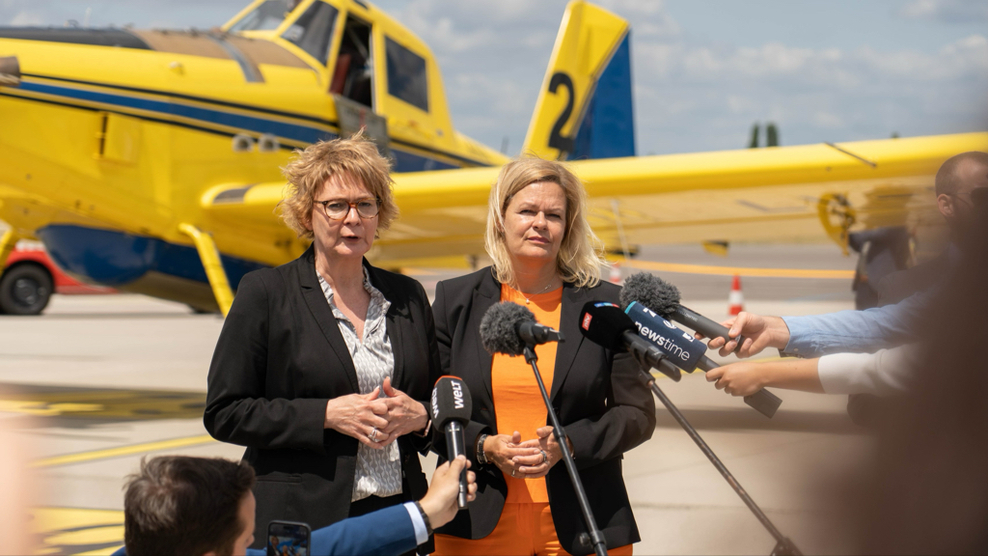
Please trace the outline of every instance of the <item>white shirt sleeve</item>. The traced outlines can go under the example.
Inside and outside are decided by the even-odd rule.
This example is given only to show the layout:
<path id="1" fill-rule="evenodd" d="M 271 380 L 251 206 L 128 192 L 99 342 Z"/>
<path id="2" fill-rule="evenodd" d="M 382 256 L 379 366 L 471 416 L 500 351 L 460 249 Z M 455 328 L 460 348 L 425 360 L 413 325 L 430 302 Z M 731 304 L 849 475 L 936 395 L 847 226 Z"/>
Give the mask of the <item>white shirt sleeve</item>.
<path id="1" fill-rule="evenodd" d="M 904 393 L 908 387 L 915 372 L 915 367 L 919 354 L 916 344 L 907 344 L 896 348 L 881 350 L 873 354 L 838 353 L 821 357 L 818 363 L 818 374 L 822 387 L 827 394 L 853 394 L 866 393 L 884 396 Z"/>
<path id="2" fill-rule="evenodd" d="M 421 545 L 427 541 L 429 537 L 426 526 L 421 514 L 413 501 L 403 504 L 410 517 L 413 525 L 417 544 Z"/>

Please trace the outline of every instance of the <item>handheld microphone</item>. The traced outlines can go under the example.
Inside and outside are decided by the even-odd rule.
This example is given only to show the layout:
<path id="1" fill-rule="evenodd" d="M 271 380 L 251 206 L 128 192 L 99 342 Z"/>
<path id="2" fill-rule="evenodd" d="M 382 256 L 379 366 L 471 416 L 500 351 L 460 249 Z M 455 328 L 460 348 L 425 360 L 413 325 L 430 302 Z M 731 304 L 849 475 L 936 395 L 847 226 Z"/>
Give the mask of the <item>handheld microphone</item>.
<path id="1" fill-rule="evenodd" d="M 544 325 L 538 324 L 533 313 L 526 308 L 512 302 L 501 302 L 490 307 L 484 315 L 479 329 L 484 349 L 490 354 L 501 353 L 514 356 L 523 355 L 526 347 L 531 347 L 553 341 L 565 341 L 562 333 Z"/>
<path id="2" fill-rule="evenodd" d="M 626 279 L 620 295 L 621 304 L 626 306 L 635 301 L 647 307 L 666 318 L 688 327 L 702 334 L 708 338 L 722 337 L 725 341 L 730 341 L 729 330 L 722 325 L 680 304 L 681 298 L 679 290 L 673 285 L 650 273 L 640 272 L 631 276 Z M 745 337 L 738 335 L 735 352 L 739 350 L 745 339 Z"/>
<path id="3" fill-rule="evenodd" d="M 626 308 L 625 312 L 634 323 L 640 336 L 657 345 L 669 359 L 673 363 L 690 374 L 699 366 L 703 370 L 710 370 L 704 366 L 715 365 L 705 354 L 707 348 L 705 344 L 689 334 L 679 329 L 675 325 L 661 317 L 650 309 L 633 300 Z"/>
<path id="4" fill-rule="evenodd" d="M 589 301 L 584 305 L 580 318 L 580 330 L 584 337 L 595 343 L 613 351 L 628 351 L 640 362 L 658 370 L 673 380 L 678 382 L 682 377 L 679 368 L 670 363 L 660 349 L 638 335 L 634 321 L 614 303 Z"/>
<path id="5" fill-rule="evenodd" d="M 637 301 L 633 301 L 626 307 L 626 313 L 634 322 L 638 329 L 639 334 L 659 347 L 671 362 L 690 373 L 698 367 L 705 372 L 720 366 L 704 354 L 706 347 L 701 341 L 697 340 Z M 782 400 L 764 388 L 754 394 L 744 397 L 745 403 L 769 418 L 773 417 Z"/>
<path id="6" fill-rule="evenodd" d="M 451 461 L 460 455 L 466 455 L 464 435 L 464 426 L 470 420 L 472 413 L 472 402 L 468 388 L 462 380 L 456 377 L 448 376 L 443 376 L 436 383 L 432 393 L 432 416 L 433 424 L 436 430 L 445 433 L 447 448 L 447 457 Z M 461 473 L 457 502 L 459 509 L 467 509 L 468 486 L 466 474 L 466 467 Z"/>

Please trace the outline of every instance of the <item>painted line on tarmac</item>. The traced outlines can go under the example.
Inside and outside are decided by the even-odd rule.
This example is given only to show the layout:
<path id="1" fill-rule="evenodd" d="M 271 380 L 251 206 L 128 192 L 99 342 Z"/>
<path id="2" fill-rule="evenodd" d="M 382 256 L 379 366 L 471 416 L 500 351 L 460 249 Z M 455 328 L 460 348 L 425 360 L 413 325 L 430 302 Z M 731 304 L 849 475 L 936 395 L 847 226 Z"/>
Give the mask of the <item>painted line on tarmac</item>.
<path id="1" fill-rule="evenodd" d="M 731 267 L 674 263 L 665 263 L 630 260 L 622 260 L 619 265 L 634 268 L 676 273 L 732 276 L 786 278 L 829 279 L 836 279 L 849 280 L 854 278 L 854 270 L 791 269 L 760 268 L 740 267 Z"/>
<path id="2" fill-rule="evenodd" d="M 217 442 L 210 435 L 198 435 L 197 436 L 187 437 L 130 445 L 113 448 L 76 453 L 39 459 L 32 462 L 31 467 L 40 468 L 71 464 L 131 455 L 154 451 L 186 447 Z"/>

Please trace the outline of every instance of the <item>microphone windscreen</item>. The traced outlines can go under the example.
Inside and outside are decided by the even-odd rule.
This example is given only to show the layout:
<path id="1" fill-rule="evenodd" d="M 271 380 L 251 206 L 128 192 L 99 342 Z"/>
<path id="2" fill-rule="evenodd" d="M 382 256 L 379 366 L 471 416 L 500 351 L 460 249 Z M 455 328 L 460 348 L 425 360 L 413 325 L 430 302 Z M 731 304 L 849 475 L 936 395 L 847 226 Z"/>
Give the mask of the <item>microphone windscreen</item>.
<path id="1" fill-rule="evenodd" d="M 460 378 L 451 376 L 444 376 L 437 380 L 432 393 L 432 418 L 434 427 L 441 433 L 444 429 L 445 425 L 451 421 L 467 422 L 471 419 L 472 411 L 472 400 L 467 386 Z"/>
<path id="2" fill-rule="evenodd" d="M 640 272 L 627 277 L 619 297 L 622 306 L 627 307 L 633 302 L 637 302 L 661 315 L 670 315 L 680 304 L 681 296 L 679 290 L 673 285 L 650 273 Z"/>
<path id="3" fill-rule="evenodd" d="M 580 318 L 580 330 L 583 336 L 595 343 L 613 351 L 622 351 L 624 348 L 622 340 L 623 335 L 626 330 L 635 330 L 635 325 L 632 319 L 622 311 L 619 306 L 611 302 L 589 301 L 583 307 Z"/>
<path id="4" fill-rule="evenodd" d="M 527 321 L 536 322 L 534 314 L 526 308 L 512 302 L 501 302 L 490 307 L 485 314 L 481 322 L 479 330 L 484 349 L 490 354 L 501 353 L 514 356 L 523 354 L 525 346 L 517 331 L 518 325 Z"/>

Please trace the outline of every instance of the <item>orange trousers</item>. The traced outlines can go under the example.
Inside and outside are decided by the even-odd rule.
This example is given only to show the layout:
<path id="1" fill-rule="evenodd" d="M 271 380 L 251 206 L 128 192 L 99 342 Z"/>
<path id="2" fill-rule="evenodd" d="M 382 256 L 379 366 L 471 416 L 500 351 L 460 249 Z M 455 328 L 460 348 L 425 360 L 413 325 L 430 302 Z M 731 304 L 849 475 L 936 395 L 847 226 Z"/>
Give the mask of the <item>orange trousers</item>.
<path id="1" fill-rule="evenodd" d="M 441 534 L 435 534 L 435 555 L 447 556 L 485 555 L 490 556 L 560 556 L 569 554 L 561 546 L 557 537 L 549 503 L 505 503 L 498 524 L 491 534 L 481 539 L 473 540 Z M 613 556 L 629 556 L 633 555 L 632 544 L 608 549 L 608 555 Z"/>

